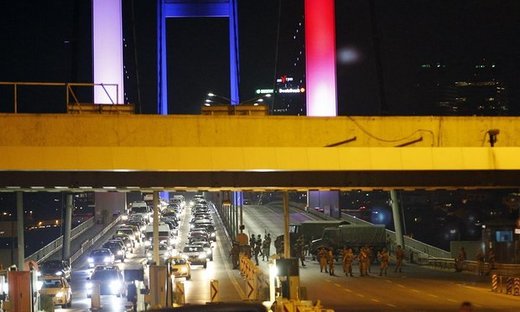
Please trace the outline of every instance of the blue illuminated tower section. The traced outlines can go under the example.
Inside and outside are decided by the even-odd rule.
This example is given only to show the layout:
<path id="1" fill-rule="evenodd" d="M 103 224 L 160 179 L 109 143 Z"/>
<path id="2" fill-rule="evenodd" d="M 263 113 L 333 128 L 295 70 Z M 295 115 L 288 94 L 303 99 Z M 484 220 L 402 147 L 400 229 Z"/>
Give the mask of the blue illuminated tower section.
<path id="1" fill-rule="evenodd" d="M 158 55 L 157 59 L 158 63 L 158 103 L 157 112 L 164 115 L 168 114 L 167 54 L 166 45 L 166 19 L 171 18 L 193 18 L 197 17 L 202 18 L 213 17 L 229 19 L 229 37 L 230 59 L 230 97 L 232 106 L 240 103 L 239 98 L 239 64 L 238 41 L 238 29 L 237 0 L 214 0 L 189 2 L 184 0 L 158 0 L 158 26 L 157 51 Z"/>

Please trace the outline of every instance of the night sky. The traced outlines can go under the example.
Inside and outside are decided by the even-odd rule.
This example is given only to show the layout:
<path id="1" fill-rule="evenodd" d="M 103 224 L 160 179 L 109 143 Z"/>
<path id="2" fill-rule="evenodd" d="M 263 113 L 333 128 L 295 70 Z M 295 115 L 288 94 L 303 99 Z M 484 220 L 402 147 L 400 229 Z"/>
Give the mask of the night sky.
<path id="1" fill-rule="evenodd" d="M 520 0 L 460 0 L 454 1 L 422 0 L 409 1 L 357 0 L 336 0 L 338 65 L 338 110 L 341 115 L 415 114 L 419 105 L 413 95 L 413 87 L 417 80 L 417 71 L 421 64 L 445 63 L 450 76 L 455 80 L 465 80 L 472 77 L 474 66 L 484 60 L 496 64 L 496 78 L 505 82 L 513 114 L 518 114 L 520 53 Z M 3 1 L 0 6 L 0 81 L 92 82 L 90 1 L 54 0 L 50 1 Z M 262 0 L 264 1 L 239 1 L 239 20 L 241 76 L 241 99 L 253 98 L 255 89 L 273 86 L 274 77 L 283 74 L 296 75 L 303 72 L 304 61 L 294 64 L 299 51 L 304 50 L 302 32 L 295 32 L 299 22 L 303 22 L 303 1 Z M 229 96 L 228 43 L 226 19 L 176 19 L 168 21 L 169 76 L 170 112 L 181 114 L 198 114 L 206 93 L 210 91 L 225 96 Z M 156 106 L 156 1 L 124 0 L 125 59 L 128 78 L 126 83 L 128 101 L 136 104 L 140 113 L 155 113 Z M 63 107 L 41 97 L 37 103 L 28 100 L 20 109 L 29 112 L 63 112 Z M 10 111 L 6 92 L 3 88 L 0 92 L 0 111 Z M 136 83 L 137 73 L 140 81 L 138 89 Z M 381 82 L 384 86 L 384 93 L 380 92 Z M 277 42 L 277 27 L 281 30 Z M 377 66 L 378 54 L 381 66 Z M 386 104 L 381 106 L 381 98 Z"/>

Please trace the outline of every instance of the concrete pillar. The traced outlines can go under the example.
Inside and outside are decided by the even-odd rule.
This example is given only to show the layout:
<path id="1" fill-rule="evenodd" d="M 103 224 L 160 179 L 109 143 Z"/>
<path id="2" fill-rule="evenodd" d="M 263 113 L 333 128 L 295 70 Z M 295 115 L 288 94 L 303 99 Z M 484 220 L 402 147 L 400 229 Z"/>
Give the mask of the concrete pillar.
<path id="1" fill-rule="evenodd" d="M 401 245 L 404 249 L 404 242 L 402 230 L 402 221 L 401 216 L 400 209 L 397 197 L 397 194 L 395 190 L 391 190 L 390 193 L 391 201 L 392 205 L 392 209 L 394 224 L 396 239 L 396 245 Z"/>
<path id="2" fill-rule="evenodd" d="M 67 261 L 70 257 L 71 230 L 72 217 L 73 207 L 73 193 L 67 193 L 66 196 L 65 217 L 64 224 L 64 235 L 63 240 L 62 259 Z"/>
<path id="3" fill-rule="evenodd" d="M 25 253 L 24 250 L 24 219 L 23 196 L 23 192 L 20 191 L 16 193 L 17 218 L 17 267 L 19 271 L 23 270 L 24 266 Z"/>
<path id="4" fill-rule="evenodd" d="M 289 258 L 291 257 L 290 250 L 290 246 L 289 225 L 289 203 L 288 192 L 284 190 L 283 195 L 284 217 L 284 257 L 288 259 Z"/>
<path id="5" fill-rule="evenodd" d="M 309 209 L 314 209 L 314 207 L 320 207 L 325 215 L 338 219 L 341 216 L 339 204 L 339 191 L 309 191 L 307 199 Z"/>
<path id="6" fill-rule="evenodd" d="M 158 210 L 159 202 L 159 192 L 155 191 L 153 193 L 153 262 L 155 262 L 155 265 L 160 265 L 159 248 L 159 230 L 158 232 L 159 222 Z"/>

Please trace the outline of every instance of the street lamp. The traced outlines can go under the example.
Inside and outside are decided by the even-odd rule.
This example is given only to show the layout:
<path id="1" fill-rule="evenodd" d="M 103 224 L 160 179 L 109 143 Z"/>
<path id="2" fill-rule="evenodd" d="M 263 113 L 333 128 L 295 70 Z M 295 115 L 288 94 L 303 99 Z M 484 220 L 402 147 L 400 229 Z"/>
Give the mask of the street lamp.
<path id="1" fill-rule="evenodd" d="M 260 105 L 258 104 L 264 101 L 264 98 L 269 98 L 272 96 L 270 93 L 266 94 L 264 94 L 242 101 L 239 103 L 233 103 L 229 98 L 215 94 L 211 92 L 210 92 L 206 95 L 209 97 L 205 101 L 204 106 L 211 106 L 211 103 L 215 103 L 215 101 L 210 99 L 209 98 L 216 98 L 221 99 L 227 102 L 223 104 L 236 105 L 245 104 L 249 103 L 253 103 L 254 107 Z"/>

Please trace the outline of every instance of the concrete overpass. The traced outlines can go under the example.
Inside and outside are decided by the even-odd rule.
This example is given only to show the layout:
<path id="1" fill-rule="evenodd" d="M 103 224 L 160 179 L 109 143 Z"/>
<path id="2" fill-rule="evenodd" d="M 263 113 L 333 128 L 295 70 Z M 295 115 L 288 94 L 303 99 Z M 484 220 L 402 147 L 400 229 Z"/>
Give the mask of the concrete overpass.
<path id="1" fill-rule="evenodd" d="M 171 190 L 309 190 L 389 189 L 484 188 L 517 187 L 520 176 L 520 118 L 516 117 L 325 117 L 154 115 L 48 114 L 1 114 L 0 119 L 0 189 L 7 191 L 121 191 L 144 190 L 152 191 Z M 489 140 L 499 129 L 493 148 Z"/>

